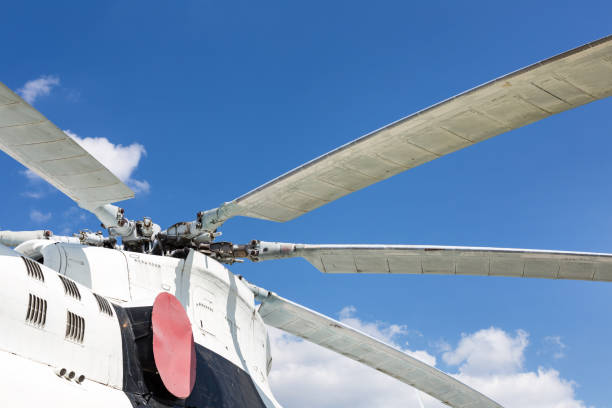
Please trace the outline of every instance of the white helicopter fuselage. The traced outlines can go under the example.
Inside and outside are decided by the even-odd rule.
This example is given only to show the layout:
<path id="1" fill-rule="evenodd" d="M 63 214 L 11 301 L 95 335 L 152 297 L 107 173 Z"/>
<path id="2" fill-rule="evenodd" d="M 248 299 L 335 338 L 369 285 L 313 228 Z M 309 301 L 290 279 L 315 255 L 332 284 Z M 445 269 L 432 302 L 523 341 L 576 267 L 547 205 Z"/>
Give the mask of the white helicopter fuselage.
<path id="1" fill-rule="evenodd" d="M 235 407 L 242 406 L 280 407 L 272 395 L 268 381 L 271 359 L 267 330 L 255 307 L 253 294 L 243 281 L 218 262 L 193 250 L 186 259 L 181 259 L 42 240 L 24 244 L 22 251 L 42 255 L 43 264 L 37 263 L 6 247 L 0 247 L 0 267 L 2 282 L 0 286 L 0 378 L 3 390 L 0 394 L 0 406 L 22 407 L 31 406 L 146 407 L 203 406 Z M 152 305 L 157 295 L 163 292 L 171 293 L 181 302 L 190 320 L 196 349 L 196 382 L 191 396 L 185 400 L 151 399 L 151 393 L 142 392 L 136 371 L 141 370 L 136 357 L 128 355 L 134 337 L 125 311 L 145 309 Z"/>

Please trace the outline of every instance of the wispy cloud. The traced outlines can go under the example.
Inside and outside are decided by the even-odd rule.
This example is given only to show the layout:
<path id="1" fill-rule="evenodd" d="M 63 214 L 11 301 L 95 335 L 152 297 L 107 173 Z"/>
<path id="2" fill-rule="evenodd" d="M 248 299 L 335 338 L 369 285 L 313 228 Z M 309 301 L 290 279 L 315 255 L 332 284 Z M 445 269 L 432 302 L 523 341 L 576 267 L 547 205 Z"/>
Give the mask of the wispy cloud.
<path id="1" fill-rule="evenodd" d="M 548 336 L 544 338 L 544 342 L 546 345 L 546 352 L 552 352 L 553 358 L 558 359 L 565 357 L 565 350 L 567 347 L 562 341 L 560 336 Z"/>
<path id="2" fill-rule="evenodd" d="M 369 407 L 404 408 L 441 408 L 447 406 L 434 399 L 392 378 L 335 353 L 272 328 L 270 334 L 272 346 L 273 364 L 270 379 L 273 391 L 283 405 L 295 408 L 317 407 L 324 408 L 364 408 Z M 560 373 L 553 369 L 524 370 L 525 350 L 529 344 L 529 334 L 521 329 L 512 334 L 497 328 L 490 328 L 463 335 L 456 346 L 446 343 L 437 349 L 442 353 L 442 360 L 457 368 L 458 373 L 452 375 L 508 408 L 586 408 L 585 404 L 574 397 L 576 384 L 561 377 Z M 343 322 L 397 347 L 407 330 L 405 325 L 363 321 L 357 317 L 355 308 L 344 308 L 340 315 Z M 403 350 L 431 365 L 436 365 L 437 357 L 425 350 Z"/>
<path id="3" fill-rule="evenodd" d="M 21 193 L 21 195 L 28 198 L 39 199 L 45 196 L 48 192 L 48 188 L 43 182 L 44 180 L 38 175 L 29 169 L 25 169 L 19 173 L 23 174 L 27 179 L 28 183 L 27 183 L 29 190 Z"/>
<path id="4" fill-rule="evenodd" d="M 38 210 L 35 209 L 30 211 L 30 219 L 35 222 L 42 223 L 42 222 L 46 222 L 51 219 L 52 215 L 50 212 L 44 213 Z"/>
<path id="5" fill-rule="evenodd" d="M 42 76 L 36 79 L 26 82 L 22 88 L 17 91 L 24 100 L 32 105 L 39 97 L 49 95 L 53 87 L 59 85 L 60 83 L 59 77 L 50 75 L 46 76 Z"/>
<path id="6" fill-rule="evenodd" d="M 63 235 L 70 235 L 84 228 L 90 216 L 86 211 L 76 206 L 71 206 L 62 213 L 60 219 L 59 224 L 60 230 Z"/>
<path id="7" fill-rule="evenodd" d="M 20 173 L 26 177 L 27 181 L 26 188 L 27 186 L 28 190 L 20 194 L 23 196 L 29 198 L 35 199 L 39 199 L 44 197 L 55 190 L 54 188 L 45 182 L 42 178 L 32 171 L 28 169 L 24 169 Z"/>
<path id="8" fill-rule="evenodd" d="M 145 180 L 139 181 L 141 180 L 128 179 L 126 183 L 135 193 L 148 193 L 150 190 L 150 184 Z"/>
<path id="9" fill-rule="evenodd" d="M 28 198 L 39 199 L 43 197 L 44 197 L 45 193 L 41 191 L 25 191 L 27 192 L 23 192 L 21 195 Z"/>

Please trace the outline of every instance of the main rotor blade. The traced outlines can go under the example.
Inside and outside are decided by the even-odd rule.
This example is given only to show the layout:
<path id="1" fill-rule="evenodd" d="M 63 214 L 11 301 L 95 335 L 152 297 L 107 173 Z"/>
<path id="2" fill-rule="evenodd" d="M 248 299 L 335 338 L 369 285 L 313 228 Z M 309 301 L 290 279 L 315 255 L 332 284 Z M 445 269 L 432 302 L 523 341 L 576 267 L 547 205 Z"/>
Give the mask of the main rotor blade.
<path id="1" fill-rule="evenodd" d="M 404 382 L 455 408 L 503 408 L 499 404 L 450 376 L 414 358 L 399 350 L 342 323 L 283 298 L 273 293 L 249 284 L 256 295 L 256 299 L 261 301 L 258 311 L 265 323 L 336 352 Z"/>
<path id="2" fill-rule="evenodd" d="M 60 190 L 82 207 L 91 211 L 99 206 L 135 197 L 133 191 L 129 188 L 95 158 L 30 105 L 0 82 L 0 149 Z"/>
<path id="3" fill-rule="evenodd" d="M 318 245 L 260 242 L 258 248 L 258 259 L 262 260 L 295 257 L 303 257 L 320 271 L 326 273 L 436 274 L 459 275 L 496 276 L 603 281 L 612 281 L 612 254 L 521 249 L 478 247 L 396 245 Z"/>
<path id="4" fill-rule="evenodd" d="M 344 145 L 305 164 L 261 186 L 223 206 L 217 215 L 219 222 L 237 215 L 282 222 L 290 220 L 348 194 L 404 171 L 484 140 L 581 105 L 612 95 L 612 36 L 608 36 L 506 75 L 418 112 Z"/>

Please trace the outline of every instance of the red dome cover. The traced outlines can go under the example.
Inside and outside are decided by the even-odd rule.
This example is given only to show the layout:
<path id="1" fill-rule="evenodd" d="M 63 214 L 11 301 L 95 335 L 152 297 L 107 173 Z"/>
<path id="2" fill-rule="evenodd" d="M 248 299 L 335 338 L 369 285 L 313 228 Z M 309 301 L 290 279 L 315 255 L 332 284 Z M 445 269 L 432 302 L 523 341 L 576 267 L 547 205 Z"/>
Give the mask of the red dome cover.
<path id="1" fill-rule="evenodd" d="M 178 398 L 184 399 L 190 395 L 195 383 L 196 371 L 196 359 L 193 335 L 191 325 L 185 310 L 177 298 L 171 294 L 163 292 L 157 296 L 153 305 L 152 316 L 153 344 L 153 353 L 156 366 L 163 383 L 169 392 Z"/>

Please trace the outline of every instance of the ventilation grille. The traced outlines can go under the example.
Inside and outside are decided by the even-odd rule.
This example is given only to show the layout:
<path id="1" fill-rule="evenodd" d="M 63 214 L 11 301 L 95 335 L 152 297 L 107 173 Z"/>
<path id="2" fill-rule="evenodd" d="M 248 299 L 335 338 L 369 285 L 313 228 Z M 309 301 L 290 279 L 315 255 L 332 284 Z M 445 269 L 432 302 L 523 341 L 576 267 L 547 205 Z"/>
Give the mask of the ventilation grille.
<path id="1" fill-rule="evenodd" d="M 73 313 L 69 311 L 67 313 L 66 331 L 65 338 L 72 341 L 79 343 L 83 343 L 85 330 L 85 320 L 84 318 Z"/>
<path id="2" fill-rule="evenodd" d="M 37 263 L 28 258 L 22 256 L 21 259 L 22 258 L 26 266 L 27 271 L 28 275 L 35 279 L 39 280 L 43 282 L 44 282 L 44 275 L 41 269 L 40 264 Z"/>
<path id="3" fill-rule="evenodd" d="M 29 299 L 28 308 L 25 321 L 30 324 L 40 328 L 44 327 L 46 322 L 47 306 L 47 301 L 39 297 L 29 293 Z"/>
<path id="4" fill-rule="evenodd" d="M 97 301 L 99 307 L 99 311 L 108 315 L 111 316 L 113 315 L 112 308 L 109 301 L 103 297 L 95 293 L 93 294 Z"/>
<path id="5" fill-rule="evenodd" d="M 66 294 L 78 300 L 81 300 L 81 295 L 79 290 L 76 284 L 71 280 L 61 275 L 57 275 L 60 279 L 61 280 L 64 287 L 65 293 Z"/>

